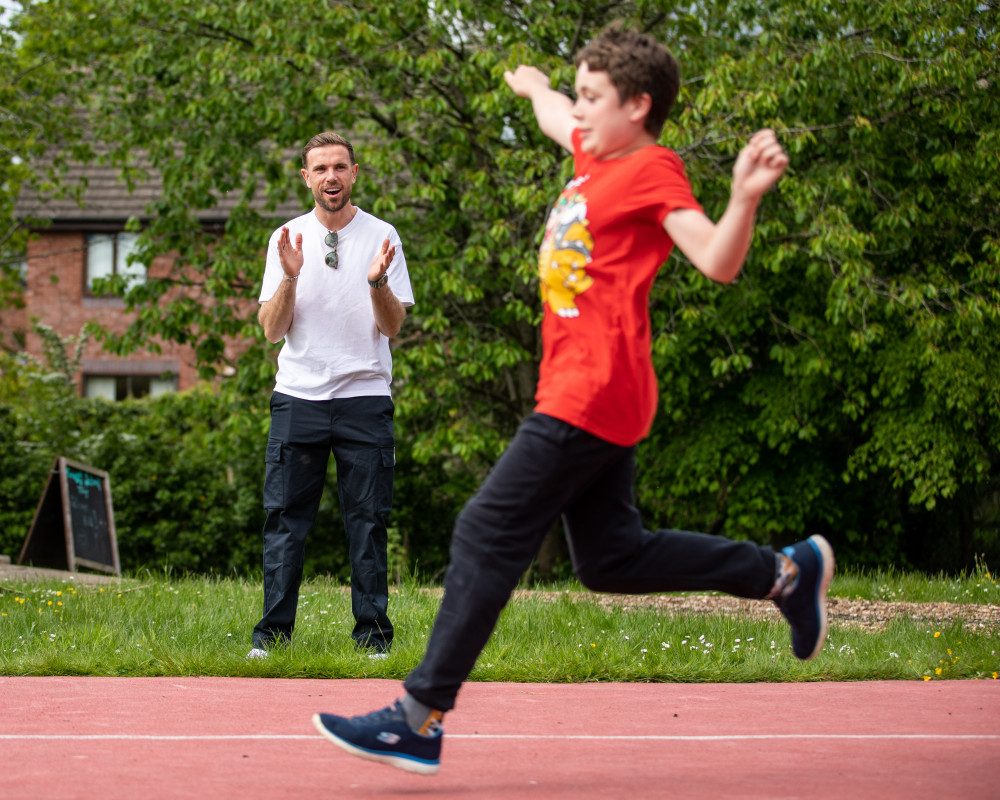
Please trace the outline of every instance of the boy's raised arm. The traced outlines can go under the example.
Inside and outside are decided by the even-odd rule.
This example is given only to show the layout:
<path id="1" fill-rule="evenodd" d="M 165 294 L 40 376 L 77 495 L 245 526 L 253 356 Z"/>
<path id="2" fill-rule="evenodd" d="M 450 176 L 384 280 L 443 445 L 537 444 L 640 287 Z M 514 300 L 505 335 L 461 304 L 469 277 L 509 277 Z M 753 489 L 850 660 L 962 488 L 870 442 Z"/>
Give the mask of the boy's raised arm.
<path id="1" fill-rule="evenodd" d="M 535 67 L 520 65 L 512 72 L 508 70 L 504 75 L 506 82 L 517 95 L 531 100 L 540 131 L 568 151 L 572 152 L 572 133 L 576 125 L 572 114 L 573 102 L 569 97 L 551 88 L 548 76 Z"/>
<path id="2" fill-rule="evenodd" d="M 663 226 L 677 246 L 703 274 L 716 281 L 726 283 L 732 281 L 740 272 L 749 248 L 757 208 L 762 196 L 780 177 L 790 161 L 772 130 L 763 129 L 755 134 L 741 151 L 734 166 L 730 200 L 718 223 L 714 223 L 700 211 L 684 209 L 671 212 L 664 221 Z"/>

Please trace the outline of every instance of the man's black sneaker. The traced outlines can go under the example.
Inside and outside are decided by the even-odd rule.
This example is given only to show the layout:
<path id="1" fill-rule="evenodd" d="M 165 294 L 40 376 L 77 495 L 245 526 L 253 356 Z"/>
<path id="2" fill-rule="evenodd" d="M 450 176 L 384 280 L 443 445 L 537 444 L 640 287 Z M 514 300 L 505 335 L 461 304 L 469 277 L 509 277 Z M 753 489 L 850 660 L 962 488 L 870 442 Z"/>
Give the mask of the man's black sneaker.
<path id="1" fill-rule="evenodd" d="M 319 713 L 313 716 L 314 725 L 325 737 L 346 751 L 361 758 L 387 764 L 406 771 L 427 775 L 436 774 L 440 767 L 440 756 L 444 730 L 438 725 L 426 735 L 415 732 L 407 724 L 402 707 L 398 701 L 393 705 L 367 715 L 348 718 Z"/>
<path id="2" fill-rule="evenodd" d="M 809 660 L 816 656 L 822 647 L 827 635 L 826 593 L 833 576 L 835 563 L 832 548 L 822 535 L 813 535 L 808 539 L 783 549 L 782 553 L 789 559 L 797 570 L 797 575 L 780 594 L 772 598 L 791 626 L 792 649 L 796 657 L 802 660 Z"/>

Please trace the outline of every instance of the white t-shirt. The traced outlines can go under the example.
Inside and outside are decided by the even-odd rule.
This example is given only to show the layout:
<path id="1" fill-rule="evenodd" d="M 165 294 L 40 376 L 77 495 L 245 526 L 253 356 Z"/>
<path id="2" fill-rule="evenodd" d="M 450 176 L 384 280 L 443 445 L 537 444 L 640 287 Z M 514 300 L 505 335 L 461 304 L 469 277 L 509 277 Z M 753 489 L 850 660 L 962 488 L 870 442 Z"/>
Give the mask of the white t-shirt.
<path id="1" fill-rule="evenodd" d="M 358 208 L 353 220 L 338 232 L 338 268 L 326 266 L 325 255 L 332 250 L 323 242 L 328 232 L 312 211 L 287 223 L 293 245 L 301 232 L 304 264 L 297 280 L 293 319 L 279 354 L 275 390 L 301 399 L 318 400 L 364 396 L 389 396 L 392 364 L 388 340 L 376 327 L 367 276 L 370 263 L 387 237 L 396 248 L 394 257 L 387 271 L 389 288 L 404 306 L 412 306 L 414 302 L 401 240 L 392 226 Z M 277 250 L 280 228 L 269 238 L 265 270 L 259 301 L 264 303 L 274 295 L 284 277 Z"/>

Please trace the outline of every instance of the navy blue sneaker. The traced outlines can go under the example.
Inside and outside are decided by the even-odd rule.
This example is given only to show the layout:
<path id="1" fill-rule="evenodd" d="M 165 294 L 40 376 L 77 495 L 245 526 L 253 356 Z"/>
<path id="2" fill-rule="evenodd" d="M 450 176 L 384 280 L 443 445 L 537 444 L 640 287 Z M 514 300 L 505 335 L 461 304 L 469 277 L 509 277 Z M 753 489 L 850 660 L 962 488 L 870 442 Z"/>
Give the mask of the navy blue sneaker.
<path id="1" fill-rule="evenodd" d="M 397 701 L 394 705 L 367 715 L 348 718 L 318 713 L 313 716 L 314 725 L 325 737 L 344 750 L 361 758 L 387 764 L 406 771 L 427 775 L 439 772 L 443 732 L 439 724 L 429 726 L 427 735 L 415 732 L 407 724 L 401 704 Z"/>
<path id="2" fill-rule="evenodd" d="M 792 649 L 796 657 L 802 660 L 809 660 L 816 656 L 824 644 L 828 628 L 826 606 L 826 593 L 833 576 L 835 563 L 832 548 L 822 535 L 813 535 L 808 539 L 783 549 L 782 558 L 787 560 L 781 570 L 783 574 L 787 571 L 793 573 L 787 585 L 772 599 L 791 626 Z"/>

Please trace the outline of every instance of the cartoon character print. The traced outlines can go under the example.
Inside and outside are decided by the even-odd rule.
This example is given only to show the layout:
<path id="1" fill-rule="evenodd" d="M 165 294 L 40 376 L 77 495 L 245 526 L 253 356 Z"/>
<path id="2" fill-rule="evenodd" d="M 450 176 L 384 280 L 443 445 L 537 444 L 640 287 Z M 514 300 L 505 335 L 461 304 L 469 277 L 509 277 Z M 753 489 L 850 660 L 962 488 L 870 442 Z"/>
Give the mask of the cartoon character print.
<path id="1" fill-rule="evenodd" d="M 585 196 L 575 190 L 586 177 L 573 180 L 562 193 L 549 214 L 539 254 L 539 271 L 543 303 L 547 302 L 553 312 L 564 318 L 578 317 L 580 312 L 575 302 L 576 296 L 588 290 L 594 284 L 594 279 L 586 273 L 586 266 L 591 262 L 594 243 L 588 227 L 587 204 Z"/>

